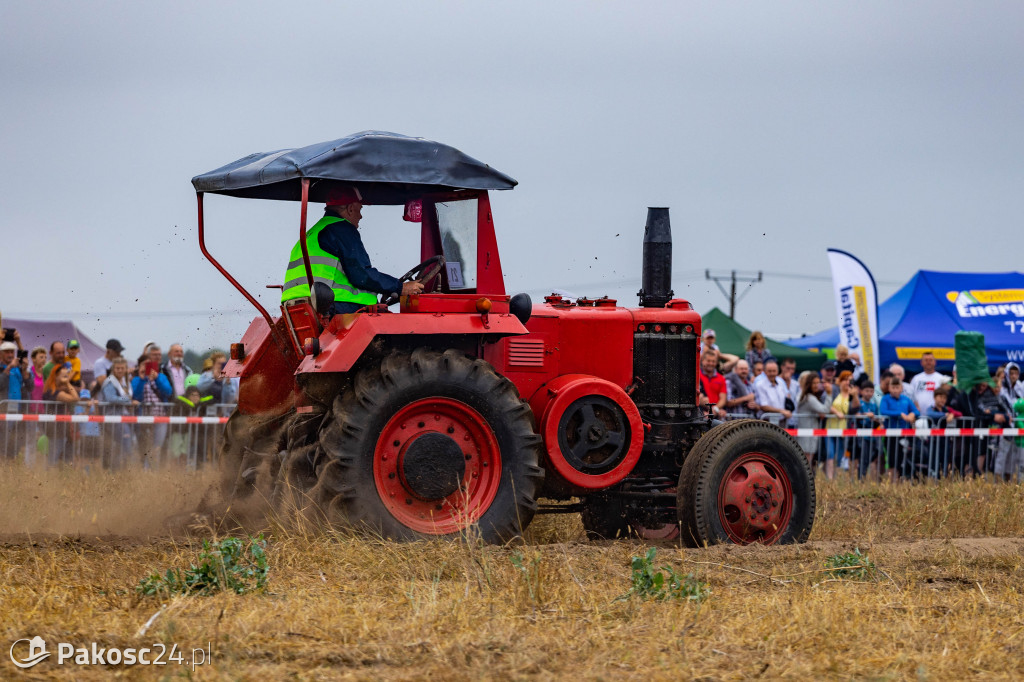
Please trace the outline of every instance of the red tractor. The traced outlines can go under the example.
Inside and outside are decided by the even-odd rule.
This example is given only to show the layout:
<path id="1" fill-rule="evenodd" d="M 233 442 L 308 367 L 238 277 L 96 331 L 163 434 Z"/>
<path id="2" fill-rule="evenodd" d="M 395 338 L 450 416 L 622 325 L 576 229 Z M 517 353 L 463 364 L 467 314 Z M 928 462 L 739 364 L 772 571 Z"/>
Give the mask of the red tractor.
<path id="1" fill-rule="evenodd" d="M 811 470 L 795 440 L 779 427 L 758 420 L 713 422 L 700 407 L 698 384 L 700 316 L 686 300 L 671 298 L 671 240 L 668 209 L 650 208 L 645 233 L 640 308 L 624 308 L 607 298 L 570 300 L 554 294 L 535 306 L 526 294 L 506 294 L 488 192 L 513 188 L 517 181 L 447 145 L 390 133 L 365 132 L 318 145 L 249 156 L 193 179 L 199 206 L 199 241 L 203 253 L 260 312 L 238 343 L 232 344 L 226 375 L 240 378 L 238 407 L 226 427 L 220 458 L 232 471 L 230 493 L 317 508 L 331 521 L 401 540 L 475 532 L 489 543 L 519 536 L 537 512 L 579 512 L 589 536 L 608 538 L 629 534 L 680 538 L 687 543 L 790 543 L 806 541 L 814 519 L 815 493 Z M 354 314 L 326 316 L 334 298 L 330 284 L 314 279 L 305 242 L 308 203 L 322 201 L 339 184 L 357 188 L 367 204 L 404 206 L 404 220 L 421 223 L 421 262 L 403 277 L 424 283 L 423 294 L 389 297 Z M 300 239 L 311 296 L 282 304 L 279 316 L 273 317 L 206 251 L 202 200 L 207 193 L 301 202 Z"/>

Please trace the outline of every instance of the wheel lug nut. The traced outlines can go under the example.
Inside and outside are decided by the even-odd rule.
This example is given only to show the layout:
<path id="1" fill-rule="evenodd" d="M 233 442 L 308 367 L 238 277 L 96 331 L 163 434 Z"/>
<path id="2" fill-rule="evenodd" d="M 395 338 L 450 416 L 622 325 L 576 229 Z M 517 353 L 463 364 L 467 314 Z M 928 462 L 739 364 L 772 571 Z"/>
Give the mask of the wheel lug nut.
<path id="1" fill-rule="evenodd" d="M 441 420 L 441 416 L 439 415 L 435 415 L 434 417 L 435 421 L 439 421 Z"/>
<path id="2" fill-rule="evenodd" d="M 772 485 L 770 484 L 769 483 L 766 487 L 767 490 L 770 491 L 772 490 Z"/>
<path id="3" fill-rule="evenodd" d="M 746 503 L 750 503 L 751 502 L 751 498 L 750 497 L 746 497 L 745 500 Z"/>
<path id="4" fill-rule="evenodd" d="M 418 421 L 418 427 L 421 428 L 425 427 L 425 422 L 420 421 L 419 423 Z"/>
<path id="5" fill-rule="evenodd" d="M 393 440 L 393 446 L 396 447 L 400 447 L 401 444 L 399 440 L 395 440 L 394 442 Z"/>
<path id="6" fill-rule="evenodd" d="M 766 514 L 764 517 L 763 515 L 763 520 L 766 521 L 768 521 L 769 518 Z"/>
<path id="7" fill-rule="evenodd" d="M 395 478 L 395 474 L 396 473 L 392 472 L 388 474 L 388 478 L 390 479 L 394 479 Z"/>
<path id="8" fill-rule="evenodd" d="M 467 453 L 465 455 L 465 460 L 469 461 L 470 459 L 471 461 L 471 454 Z"/>
<path id="9" fill-rule="evenodd" d="M 406 498 L 405 502 L 406 502 L 407 505 L 411 505 L 412 503 L 412 502 L 411 498 Z"/>
<path id="10" fill-rule="evenodd" d="M 777 507 L 778 505 L 778 501 L 773 501 L 772 504 L 773 507 Z"/>
<path id="11" fill-rule="evenodd" d="M 455 430 L 453 426 L 449 426 L 446 431 L 450 434 L 454 433 Z"/>

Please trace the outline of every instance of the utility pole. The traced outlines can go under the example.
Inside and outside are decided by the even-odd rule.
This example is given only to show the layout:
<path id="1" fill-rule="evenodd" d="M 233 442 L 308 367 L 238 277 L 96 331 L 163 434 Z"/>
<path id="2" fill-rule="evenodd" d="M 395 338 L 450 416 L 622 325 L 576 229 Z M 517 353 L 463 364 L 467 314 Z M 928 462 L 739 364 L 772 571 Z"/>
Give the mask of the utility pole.
<path id="1" fill-rule="evenodd" d="M 755 278 L 752 273 L 738 275 L 736 270 L 731 271 L 729 275 L 719 274 L 713 275 L 709 270 L 705 270 L 706 280 L 713 280 L 729 301 L 729 318 L 734 320 L 736 304 L 751 290 L 753 284 L 762 281 L 762 272 L 758 271 Z M 742 282 L 750 284 L 737 298 L 737 282 Z M 730 285 L 729 293 L 722 285 L 722 281 L 729 281 Z"/>

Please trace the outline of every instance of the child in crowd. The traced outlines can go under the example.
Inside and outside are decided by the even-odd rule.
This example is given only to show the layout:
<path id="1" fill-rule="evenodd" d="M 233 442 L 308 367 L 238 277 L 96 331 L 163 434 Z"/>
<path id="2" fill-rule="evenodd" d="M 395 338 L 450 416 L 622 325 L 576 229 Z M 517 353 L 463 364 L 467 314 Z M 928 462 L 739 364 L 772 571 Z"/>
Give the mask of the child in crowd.
<path id="1" fill-rule="evenodd" d="M 950 387 L 946 385 L 941 385 L 934 390 L 934 402 L 933 406 L 925 411 L 925 415 L 930 421 L 931 425 L 935 428 L 944 428 L 950 426 L 955 418 L 963 417 L 962 413 L 952 408 L 948 405 L 948 401 L 950 392 Z"/>
<path id="2" fill-rule="evenodd" d="M 169 454 L 170 462 L 177 466 L 187 466 L 193 459 L 196 466 L 205 461 L 206 438 L 206 425 L 200 424 L 177 425 L 171 434 Z M 177 397 L 172 412 L 172 416 L 201 417 L 206 416 L 207 406 L 213 403 L 213 396 L 201 397 L 200 391 L 193 381 L 189 381 L 196 375 L 191 375 L 186 381 L 187 388 L 184 395 Z"/>
<path id="3" fill-rule="evenodd" d="M 903 384 L 895 377 L 891 377 L 888 386 L 888 393 L 880 400 L 880 414 L 886 418 L 886 427 L 899 429 L 904 428 L 914 428 L 916 420 L 920 416 L 920 412 L 909 397 L 903 394 Z M 887 447 L 888 454 L 887 459 L 890 483 L 895 481 L 897 470 L 903 469 L 904 457 L 904 444 L 900 442 L 888 442 Z"/>
<path id="4" fill-rule="evenodd" d="M 78 356 L 80 351 L 80 344 L 78 340 L 73 339 L 68 342 L 66 356 L 66 363 L 70 364 L 71 373 L 70 382 L 77 388 L 82 388 L 81 367 L 81 360 Z"/>
<path id="5" fill-rule="evenodd" d="M 80 439 L 80 449 L 84 462 L 84 467 L 88 470 L 92 462 L 98 460 L 101 452 L 100 424 L 96 422 L 86 422 L 78 425 L 78 435 Z M 78 415 L 87 414 L 91 415 L 97 413 L 96 400 L 92 400 L 91 393 L 88 389 L 82 388 L 79 393 L 80 402 L 75 405 L 74 414 Z"/>
<path id="6" fill-rule="evenodd" d="M 858 389 L 860 397 L 860 405 L 857 411 L 856 428 L 864 429 L 869 428 L 874 429 L 882 424 L 878 416 L 880 411 L 879 399 L 875 394 L 875 385 L 869 378 L 863 377 Z M 859 478 L 864 479 L 870 468 L 873 480 L 877 480 L 879 475 L 877 464 L 880 447 L 878 441 L 874 437 L 857 437 L 854 446 L 854 457 L 856 461 Z"/>
<path id="7" fill-rule="evenodd" d="M 847 415 L 854 414 L 859 410 L 859 396 L 855 387 L 851 385 L 852 372 L 845 370 L 838 375 L 837 382 L 839 389 L 839 393 L 832 402 L 833 413 L 838 415 L 827 420 L 827 429 L 847 429 Z M 847 449 L 847 439 L 843 437 L 828 436 L 826 442 L 826 453 L 825 470 L 826 478 L 830 480 L 834 479 L 836 463 L 840 463 L 841 468 L 848 469 L 849 463 L 845 457 Z"/>

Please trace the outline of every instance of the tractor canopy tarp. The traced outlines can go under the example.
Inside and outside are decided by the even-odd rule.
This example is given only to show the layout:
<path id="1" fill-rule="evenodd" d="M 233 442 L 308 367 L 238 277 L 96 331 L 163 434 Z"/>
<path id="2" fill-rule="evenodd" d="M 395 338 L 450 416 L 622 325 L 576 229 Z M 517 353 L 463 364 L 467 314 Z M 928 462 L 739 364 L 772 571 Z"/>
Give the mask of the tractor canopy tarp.
<path id="1" fill-rule="evenodd" d="M 883 367 L 894 362 L 909 363 L 908 370 L 916 371 L 915 363 L 926 350 L 934 353 L 941 369 L 949 372 L 954 361 L 954 338 L 957 331 L 974 331 L 983 333 L 990 370 L 1008 361 L 1024 362 L 1024 274 L 1016 272 L 998 273 L 968 273 L 925 271 L 916 272 L 909 282 L 879 306 L 879 357 Z M 834 348 L 839 341 L 838 328 L 834 327 L 811 336 L 788 340 L 787 344 L 809 349 Z"/>
<path id="2" fill-rule="evenodd" d="M 505 190 L 515 188 L 516 180 L 450 146 L 429 140 L 380 131 L 364 131 L 343 138 L 299 148 L 252 154 L 212 171 L 194 177 L 191 182 L 197 192 L 217 193 L 240 197 L 300 201 L 301 197 L 301 178 L 311 178 L 309 201 L 324 202 L 330 188 L 338 184 L 357 186 L 367 204 L 403 204 L 430 191 L 475 190 Z"/>
<path id="3" fill-rule="evenodd" d="M 736 355 L 741 358 L 745 357 L 746 345 L 752 331 L 730 318 L 716 306 L 702 317 L 702 330 L 713 329 L 716 334 L 716 344 L 722 352 Z M 818 371 L 826 358 L 823 354 L 795 347 L 766 338 L 766 344 L 771 353 L 779 360 L 790 358 L 795 360 L 798 373 L 807 370 Z"/>

